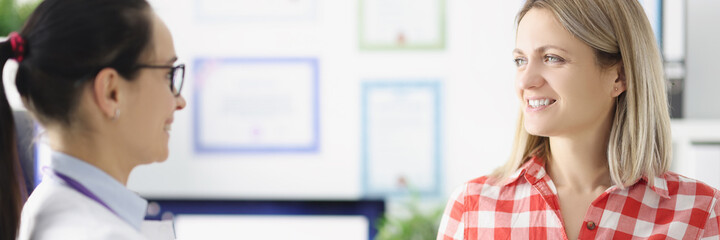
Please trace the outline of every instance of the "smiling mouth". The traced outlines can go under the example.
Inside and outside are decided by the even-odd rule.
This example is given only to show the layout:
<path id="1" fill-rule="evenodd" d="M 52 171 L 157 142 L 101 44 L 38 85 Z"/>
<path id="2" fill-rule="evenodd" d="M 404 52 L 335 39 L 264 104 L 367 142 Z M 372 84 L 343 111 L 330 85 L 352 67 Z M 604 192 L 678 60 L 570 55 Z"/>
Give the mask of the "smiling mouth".
<path id="1" fill-rule="evenodd" d="M 555 103 L 558 100 L 552 99 L 547 98 L 545 99 L 527 100 L 528 105 L 532 108 L 538 108 L 551 105 Z"/>

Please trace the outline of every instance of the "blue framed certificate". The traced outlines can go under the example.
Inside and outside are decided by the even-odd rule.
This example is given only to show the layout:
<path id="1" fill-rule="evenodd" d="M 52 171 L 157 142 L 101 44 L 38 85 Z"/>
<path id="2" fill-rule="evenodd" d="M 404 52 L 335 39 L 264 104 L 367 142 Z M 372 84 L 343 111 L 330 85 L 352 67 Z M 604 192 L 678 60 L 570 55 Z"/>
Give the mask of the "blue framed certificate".
<path id="1" fill-rule="evenodd" d="M 196 59 L 194 67 L 195 71 L 193 125 L 195 152 L 200 153 L 284 152 L 316 152 L 319 146 L 318 67 L 318 60 L 313 58 L 222 58 L 220 59 Z"/>
<path id="2" fill-rule="evenodd" d="M 426 195 L 436 195 L 440 194 L 441 178 L 440 162 L 441 154 L 441 111 L 440 83 L 436 81 L 406 81 L 398 82 L 379 81 L 375 82 L 365 82 L 362 87 L 362 140 L 363 188 L 366 195 L 373 196 L 399 195 L 414 192 Z"/>

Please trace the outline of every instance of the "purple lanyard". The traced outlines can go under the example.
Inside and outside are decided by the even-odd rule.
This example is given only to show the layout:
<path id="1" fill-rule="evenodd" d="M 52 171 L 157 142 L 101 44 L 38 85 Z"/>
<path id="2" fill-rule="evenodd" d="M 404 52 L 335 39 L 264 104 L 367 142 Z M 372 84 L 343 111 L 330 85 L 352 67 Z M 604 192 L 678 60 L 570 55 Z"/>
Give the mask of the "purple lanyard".
<path id="1" fill-rule="evenodd" d="M 68 186 L 72 188 L 78 192 L 95 201 L 103 206 L 111 212 L 117 216 L 120 216 L 104 202 L 95 195 L 84 186 L 75 180 L 68 176 L 54 170 L 49 170 L 53 173 L 52 174 L 58 177 L 64 181 L 67 185 Z M 44 170 L 48 170 L 47 168 Z"/>

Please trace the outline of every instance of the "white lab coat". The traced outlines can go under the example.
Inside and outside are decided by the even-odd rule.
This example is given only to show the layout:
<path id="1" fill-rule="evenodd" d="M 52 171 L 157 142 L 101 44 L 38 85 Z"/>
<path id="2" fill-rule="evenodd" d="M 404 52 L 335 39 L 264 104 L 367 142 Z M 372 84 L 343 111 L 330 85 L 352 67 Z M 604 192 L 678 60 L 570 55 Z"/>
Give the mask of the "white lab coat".
<path id="1" fill-rule="evenodd" d="M 18 240 L 62 240 L 66 239 L 81 240 L 142 240 L 146 239 L 159 240 L 174 239 L 174 234 L 171 223 L 167 222 L 163 224 L 153 223 L 143 223 L 142 232 L 137 230 L 100 204 L 73 189 L 53 180 L 49 182 L 44 182 L 35 189 L 22 210 L 21 223 Z"/>

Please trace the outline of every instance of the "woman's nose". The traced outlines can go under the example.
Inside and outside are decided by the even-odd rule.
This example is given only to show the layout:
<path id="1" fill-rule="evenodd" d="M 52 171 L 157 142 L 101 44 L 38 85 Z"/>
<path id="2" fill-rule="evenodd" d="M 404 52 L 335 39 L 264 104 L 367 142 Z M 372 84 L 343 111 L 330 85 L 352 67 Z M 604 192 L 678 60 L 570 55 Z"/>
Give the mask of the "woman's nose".
<path id="1" fill-rule="evenodd" d="M 525 68 L 518 72 L 516 83 L 518 89 L 529 89 L 538 88 L 542 86 L 545 82 L 542 73 L 542 64 L 537 64 L 530 62 Z"/>
<path id="2" fill-rule="evenodd" d="M 181 110 L 185 108 L 187 103 L 186 102 L 186 101 L 182 95 L 178 95 L 176 98 L 176 110 Z"/>

